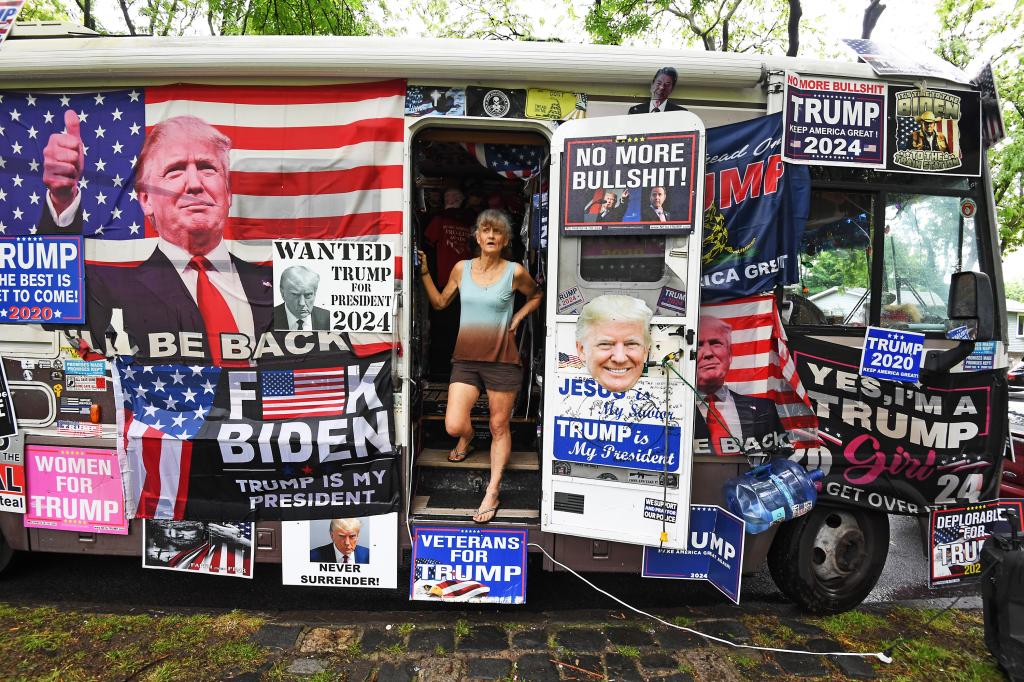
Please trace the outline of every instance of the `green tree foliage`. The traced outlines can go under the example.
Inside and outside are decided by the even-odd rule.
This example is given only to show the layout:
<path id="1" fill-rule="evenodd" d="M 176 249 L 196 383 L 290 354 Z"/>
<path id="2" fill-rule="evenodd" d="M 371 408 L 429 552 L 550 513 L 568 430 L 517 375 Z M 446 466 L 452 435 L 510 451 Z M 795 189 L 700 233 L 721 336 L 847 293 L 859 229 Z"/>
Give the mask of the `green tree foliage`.
<path id="1" fill-rule="evenodd" d="M 381 27 L 371 12 L 371 7 L 377 7 L 382 16 L 387 16 L 387 11 L 383 2 L 367 3 L 362 0 L 202 0 L 209 29 L 215 35 L 373 35 L 381 33 Z"/>
<path id="2" fill-rule="evenodd" d="M 68 21 L 71 19 L 64 4 L 61 0 L 29 0 L 23 7 L 18 16 L 18 21 Z"/>
<path id="3" fill-rule="evenodd" d="M 995 0 L 941 0 L 935 10 L 941 24 L 937 53 L 957 66 L 966 67 L 980 56 L 992 59 L 996 83 L 1003 105 L 1003 116 L 1008 138 L 988 152 L 992 170 L 993 190 L 996 203 L 1003 254 L 1024 246 L 1024 35 L 1024 0 L 1017 0 L 1011 8 L 1008 3 Z"/>
<path id="4" fill-rule="evenodd" d="M 761 52 L 784 53 L 787 48 L 788 1 L 784 0 L 601 0 L 593 5 L 585 20 L 585 27 L 595 42 L 602 44 L 623 44 L 652 33 L 669 33 L 679 38 L 685 45 L 693 47 L 700 46 L 708 50 L 740 52 L 756 51 Z"/>
<path id="5" fill-rule="evenodd" d="M 543 40 L 536 36 L 537 28 L 544 25 L 544 17 L 534 17 L 523 10 L 522 3 L 514 0 L 416 0 L 413 5 L 415 11 L 424 23 L 426 34 L 432 37 L 507 40 Z"/>

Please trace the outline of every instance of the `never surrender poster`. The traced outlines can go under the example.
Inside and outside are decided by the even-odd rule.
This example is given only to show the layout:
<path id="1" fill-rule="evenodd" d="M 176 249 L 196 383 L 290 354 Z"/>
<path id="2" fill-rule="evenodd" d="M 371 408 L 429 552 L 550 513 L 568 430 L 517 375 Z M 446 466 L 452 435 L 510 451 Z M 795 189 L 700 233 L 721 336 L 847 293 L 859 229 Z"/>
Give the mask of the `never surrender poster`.
<path id="1" fill-rule="evenodd" d="M 810 205 L 810 173 L 805 166 L 784 164 L 782 158 L 782 113 L 724 126 L 708 129 L 702 260 L 701 298 L 703 302 L 727 300 L 764 292 L 779 284 L 796 283 L 799 267 L 794 255 L 798 253 Z"/>
<path id="2" fill-rule="evenodd" d="M 229 519 L 304 520 L 331 517 L 357 517 L 398 511 L 400 478 L 394 434 L 390 355 L 381 354 L 362 359 L 337 347 L 328 352 L 262 362 L 259 368 L 232 369 L 198 365 L 143 365 L 120 358 L 114 370 L 115 389 L 122 408 L 118 414 L 118 453 L 123 464 L 128 512 L 136 518 L 211 520 Z"/>
<path id="3" fill-rule="evenodd" d="M 950 504 L 958 500 L 978 500 L 990 498 L 998 485 L 999 461 L 1006 435 L 1004 426 L 1007 404 L 999 385 L 1006 380 L 993 371 L 920 376 L 918 384 L 907 384 L 857 375 L 861 350 L 797 335 L 788 341 L 801 378 L 817 417 L 821 447 L 798 451 L 799 461 L 809 469 L 820 468 L 825 474 L 822 498 L 896 514 L 920 514 L 937 505 Z"/>

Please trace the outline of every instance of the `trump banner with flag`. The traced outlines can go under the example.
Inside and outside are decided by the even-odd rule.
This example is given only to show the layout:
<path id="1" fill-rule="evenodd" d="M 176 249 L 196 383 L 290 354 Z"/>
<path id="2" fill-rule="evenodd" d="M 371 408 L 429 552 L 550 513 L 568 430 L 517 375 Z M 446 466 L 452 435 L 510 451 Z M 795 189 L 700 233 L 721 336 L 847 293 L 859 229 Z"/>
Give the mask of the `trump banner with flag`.
<path id="1" fill-rule="evenodd" d="M 185 84 L 71 93 L 6 92 L 0 109 L 11 154 L 0 172 L 0 190 L 17 209 L 5 218 L 2 232 L 9 237 L 51 234 L 85 236 L 86 316 L 93 346 L 105 351 L 111 341 L 119 353 L 133 353 L 138 359 L 224 365 L 241 343 L 221 338 L 226 334 L 246 336 L 249 349 L 273 324 L 272 240 L 355 238 L 388 243 L 398 252 L 401 240 L 405 81 L 393 80 L 322 86 L 220 86 Z M 366 356 L 390 346 L 390 335 L 353 333 L 348 340 L 355 351 Z"/>
<path id="2" fill-rule="evenodd" d="M 257 368 L 222 368 L 208 365 L 144 364 L 118 357 L 113 377 L 121 408 L 118 414 L 118 454 L 121 460 L 128 514 L 140 518 L 204 520 L 237 519 L 297 520 L 374 515 L 398 511 L 400 478 L 394 435 L 390 356 L 384 353 L 364 359 L 335 348 L 328 352 L 266 360 Z M 282 346 L 299 347 L 311 341 L 314 332 L 283 334 Z"/>
<path id="3" fill-rule="evenodd" d="M 780 319 L 774 296 L 754 296 L 721 303 L 702 305 L 698 337 L 696 378 L 698 387 L 708 400 L 717 391 L 724 401 L 719 420 L 708 418 L 709 405 L 699 401 L 694 430 L 694 455 L 762 455 L 770 458 L 781 455 L 787 446 L 797 450 L 818 447 L 818 420 L 788 347 L 788 341 Z M 714 381 L 714 374 L 724 371 L 724 383 Z M 707 391 L 709 383 L 717 386 L 716 391 Z M 723 426 L 727 431 L 719 431 L 717 426 Z"/>
<path id="4" fill-rule="evenodd" d="M 798 280 L 797 256 L 810 206 L 810 174 L 807 166 L 791 165 L 783 162 L 781 148 L 783 133 L 782 113 L 778 113 L 738 123 L 708 129 L 705 179 L 701 295 L 703 301 L 720 301 L 764 292 L 779 284 L 792 284 Z"/>

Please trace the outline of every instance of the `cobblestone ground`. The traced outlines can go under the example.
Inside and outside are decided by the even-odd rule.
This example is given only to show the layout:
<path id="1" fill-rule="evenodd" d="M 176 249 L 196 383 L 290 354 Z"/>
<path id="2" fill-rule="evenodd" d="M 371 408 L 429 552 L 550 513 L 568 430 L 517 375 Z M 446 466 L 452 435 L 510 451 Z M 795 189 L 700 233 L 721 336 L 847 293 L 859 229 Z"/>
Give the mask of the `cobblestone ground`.
<path id="1" fill-rule="evenodd" d="M 270 668 L 254 675 L 252 679 L 336 679 L 351 682 L 453 682 L 483 680 L 554 682 L 562 680 L 603 680 L 623 682 L 670 681 L 675 682 L 710 681 L 721 682 L 782 679 L 874 679 L 881 663 L 866 658 L 811 656 L 737 649 L 708 641 L 688 632 L 621 614 L 610 614 L 606 620 L 565 623 L 539 618 L 534 622 L 466 621 L 378 624 L 355 626 L 268 624 L 255 636 L 258 644 L 279 648 L 281 654 Z M 821 652 L 843 650 L 843 645 L 817 626 L 798 616 L 762 615 L 752 633 L 749 618 L 696 618 L 676 616 L 676 623 L 737 643 L 767 643 L 776 637 L 764 634 L 761 625 L 784 638 L 787 646 Z"/>

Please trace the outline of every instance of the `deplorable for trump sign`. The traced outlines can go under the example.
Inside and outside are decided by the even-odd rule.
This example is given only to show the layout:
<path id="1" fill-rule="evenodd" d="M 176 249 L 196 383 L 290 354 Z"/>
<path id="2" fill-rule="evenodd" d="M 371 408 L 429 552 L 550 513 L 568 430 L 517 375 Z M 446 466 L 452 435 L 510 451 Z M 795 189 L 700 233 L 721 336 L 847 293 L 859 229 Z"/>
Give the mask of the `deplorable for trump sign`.
<path id="1" fill-rule="evenodd" d="M 805 77 L 788 72 L 786 81 L 783 159 L 792 163 L 880 168 L 885 167 L 885 130 L 887 98 L 887 85 L 882 83 L 823 77 Z"/>

